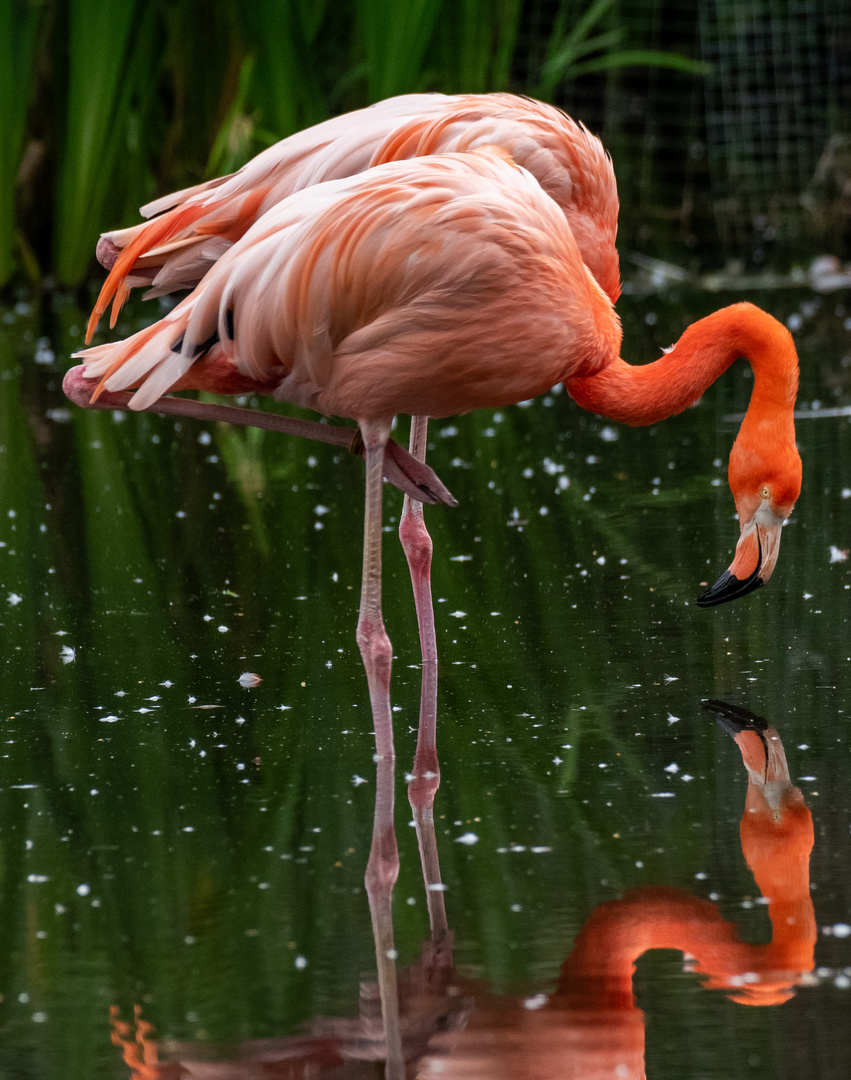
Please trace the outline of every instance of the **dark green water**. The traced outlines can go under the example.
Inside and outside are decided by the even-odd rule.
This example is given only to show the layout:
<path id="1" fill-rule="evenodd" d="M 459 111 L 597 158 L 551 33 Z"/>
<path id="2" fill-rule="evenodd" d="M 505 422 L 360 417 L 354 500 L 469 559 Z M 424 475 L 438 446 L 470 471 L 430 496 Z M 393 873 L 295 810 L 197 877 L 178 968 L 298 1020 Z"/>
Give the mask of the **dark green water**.
<path id="1" fill-rule="evenodd" d="M 126 1077 L 131 1072 L 110 1040 L 110 1005 L 129 1021 L 137 1004 L 159 1040 L 182 1040 L 182 1058 L 240 1055 L 209 1044 L 291 1039 L 319 1018 L 357 1017 L 359 985 L 376 964 L 363 878 L 370 841 L 375 778 L 369 699 L 354 636 L 361 561 L 362 464 L 327 447 L 157 417 L 76 411 L 61 398 L 60 378 L 81 338 L 84 314 L 67 299 L 0 311 L 0 1077 Z M 849 733 L 851 563 L 831 555 L 851 547 L 851 427 L 848 416 L 801 420 L 804 492 L 783 537 L 777 571 L 767 588 L 721 609 L 699 610 L 693 600 L 729 563 L 738 533 L 725 460 L 751 385 L 745 365 L 736 365 L 690 412 L 651 429 L 624 429 L 581 412 L 562 392 L 524 406 L 432 425 L 430 461 L 461 504 L 425 512 L 435 542 L 434 591 L 441 662 L 438 724 L 442 780 L 434 811 L 457 984 L 504 1003 L 548 993 L 591 911 L 642 885 L 665 885 L 711 902 L 747 942 L 767 943 L 772 930 L 738 838 L 748 779 L 737 747 L 700 706 L 706 697 L 736 702 L 777 728 L 816 829 L 809 876 L 818 934 L 812 974 L 785 1005 L 750 1009 L 703 985 L 674 951 L 647 953 L 633 983 L 645 1025 L 649 1078 L 845 1077 L 851 1040 L 851 739 Z M 417 963 L 430 928 L 403 776 L 412 759 L 419 702 L 419 652 L 407 568 L 393 532 L 402 496 L 386 488 L 385 614 L 395 653 L 393 687 L 398 753 L 397 822 L 402 867 L 394 898 L 400 971 Z M 801 405 L 851 405 L 851 301 L 791 291 L 750 297 L 794 327 L 802 365 Z M 739 296 L 673 295 L 622 300 L 627 359 L 651 360 L 693 320 Z M 253 690 L 237 682 L 246 670 L 263 677 Z M 126 331 L 151 308 L 131 305 Z M 422 1077 L 440 1072 L 423 1058 Z"/>

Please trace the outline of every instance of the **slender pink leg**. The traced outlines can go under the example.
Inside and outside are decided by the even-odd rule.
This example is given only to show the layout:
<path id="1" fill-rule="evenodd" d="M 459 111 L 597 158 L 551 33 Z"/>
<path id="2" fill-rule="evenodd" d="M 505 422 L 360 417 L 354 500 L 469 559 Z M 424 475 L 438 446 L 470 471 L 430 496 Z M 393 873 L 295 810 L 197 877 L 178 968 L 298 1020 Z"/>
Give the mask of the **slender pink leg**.
<path id="1" fill-rule="evenodd" d="M 202 402 L 191 399 L 165 396 L 143 411 L 187 417 L 209 422 L 225 422 L 240 426 L 248 426 L 285 433 L 345 447 L 358 455 L 362 450 L 356 429 L 292 418 L 276 414 L 227 405 Z M 433 471 L 422 463 L 415 460 L 391 439 L 387 440 L 384 458 L 384 474 L 390 483 L 426 502 L 455 506 L 456 501 Z M 95 403 L 90 400 L 96 383 L 85 377 L 83 364 L 68 370 L 63 381 L 63 391 L 72 402 L 84 408 L 130 411 L 133 395 L 125 391 L 103 391 Z"/>
<path id="2" fill-rule="evenodd" d="M 390 699 L 392 648 L 384 626 L 381 607 L 382 479 L 384 449 L 389 433 L 389 424 L 365 423 L 361 427 L 365 445 L 366 481 L 363 576 L 357 638 L 366 671 L 373 718 L 376 748 L 376 798 L 372 842 L 365 878 L 373 928 L 386 1047 L 386 1078 L 403 1080 L 405 1072 L 400 1029 L 392 919 L 392 894 L 400 866 L 394 824 L 395 757 Z"/>
<path id="3" fill-rule="evenodd" d="M 400 538 L 409 566 L 415 600 L 422 655 L 422 683 L 417 745 L 408 794 L 417 833 L 428 906 L 432 944 L 439 946 L 448 931 L 434 827 L 433 806 L 440 779 L 436 742 L 436 723 L 438 671 L 436 638 L 430 576 L 433 545 L 424 521 L 423 504 L 406 494 L 399 529 Z M 409 452 L 416 461 L 425 462 L 428 417 L 412 416 Z"/>

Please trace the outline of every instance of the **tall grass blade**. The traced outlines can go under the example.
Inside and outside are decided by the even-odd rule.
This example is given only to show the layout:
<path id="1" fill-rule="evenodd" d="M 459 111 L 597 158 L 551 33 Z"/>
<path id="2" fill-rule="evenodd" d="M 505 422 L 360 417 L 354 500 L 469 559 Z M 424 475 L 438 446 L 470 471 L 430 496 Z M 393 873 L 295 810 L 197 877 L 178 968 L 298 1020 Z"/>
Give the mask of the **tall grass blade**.
<path id="1" fill-rule="evenodd" d="M 8 282 L 14 269 L 13 251 L 15 232 L 15 205 L 16 179 L 21 161 L 24 140 L 26 116 L 31 97 L 33 60 L 44 6 L 34 0 L 0 0 L 0 286 Z"/>
<path id="2" fill-rule="evenodd" d="M 259 108 L 263 123 L 278 139 L 325 119 L 328 114 L 324 88 L 320 76 L 323 67 L 318 61 L 317 39 L 324 22 L 327 5 L 324 1 L 312 4 L 299 0 L 246 0 L 242 7 L 244 28 L 248 39 L 248 46 L 257 60 L 248 99 Z"/>
<path id="3" fill-rule="evenodd" d="M 483 92 L 508 89 L 517 43 L 518 32 L 523 6 L 522 0 L 458 0 L 453 18 L 441 18 L 436 29 L 434 48 L 427 55 L 427 69 L 441 73 L 438 89 L 450 92 Z"/>
<path id="4" fill-rule="evenodd" d="M 109 0 L 70 0 L 68 11 L 69 60 L 64 144 L 61 152 L 56 192 L 56 215 L 54 265 L 58 278 L 67 284 L 81 281 L 89 264 L 101 221 L 108 219 L 107 205 L 120 202 L 121 184 L 128 176 L 127 162 L 119 155 L 127 144 L 134 96 L 152 94 L 155 81 L 150 70 L 155 7 L 128 0 L 120 4 Z"/>
<path id="5" fill-rule="evenodd" d="M 371 101 L 406 92 L 425 89 L 424 61 L 443 7 L 443 0 L 408 0 L 408 2 L 388 5 L 384 0 L 362 0 L 358 8 L 359 28 L 366 56 L 368 93 Z"/>

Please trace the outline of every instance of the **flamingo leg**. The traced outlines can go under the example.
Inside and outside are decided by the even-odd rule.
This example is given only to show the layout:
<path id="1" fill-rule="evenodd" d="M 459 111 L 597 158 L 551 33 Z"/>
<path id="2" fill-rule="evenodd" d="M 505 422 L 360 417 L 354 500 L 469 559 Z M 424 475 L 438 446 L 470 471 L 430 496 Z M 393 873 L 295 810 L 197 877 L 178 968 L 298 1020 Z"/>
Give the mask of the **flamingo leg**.
<path id="1" fill-rule="evenodd" d="M 422 682 L 417 744 L 408 794 L 416 829 L 426 891 L 432 943 L 441 943 L 449 932 L 445 908 L 434 827 L 433 804 L 440 780 L 436 743 L 437 686 L 438 676 L 436 637 L 430 575 L 433 545 L 425 524 L 422 503 L 406 494 L 399 529 L 400 540 L 408 562 L 415 601 L 422 654 Z M 416 461 L 425 463 L 428 417 L 415 415 L 411 422 L 409 452 Z"/>
<path id="2" fill-rule="evenodd" d="M 165 396 L 145 410 L 133 410 L 186 417 L 208 422 L 224 422 L 239 426 L 249 426 L 307 438 L 343 447 L 358 455 L 362 455 L 363 449 L 358 429 L 286 417 L 279 414 L 176 397 Z M 387 439 L 384 457 L 384 476 L 395 486 L 427 502 L 454 506 L 458 503 L 430 468 L 415 460 L 391 439 Z M 103 391 L 96 401 L 92 402 L 93 382 L 84 376 L 84 365 L 80 365 L 66 372 L 63 382 L 63 391 L 72 402 L 86 409 L 131 411 L 132 394 L 125 391 Z"/>
<path id="3" fill-rule="evenodd" d="M 390 699 L 392 648 L 384 626 L 381 607 L 381 574 L 383 459 L 390 428 L 387 423 L 363 423 L 360 428 L 363 435 L 366 466 L 366 487 L 362 589 L 357 638 L 367 676 L 376 743 L 376 797 L 372 841 L 365 878 L 374 936 L 386 1050 L 386 1077 L 390 1080 L 403 1080 L 405 1073 L 400 1027 L 392 919 L 392 894 L 400 866 L 394 824 L 395 757 Z"/>

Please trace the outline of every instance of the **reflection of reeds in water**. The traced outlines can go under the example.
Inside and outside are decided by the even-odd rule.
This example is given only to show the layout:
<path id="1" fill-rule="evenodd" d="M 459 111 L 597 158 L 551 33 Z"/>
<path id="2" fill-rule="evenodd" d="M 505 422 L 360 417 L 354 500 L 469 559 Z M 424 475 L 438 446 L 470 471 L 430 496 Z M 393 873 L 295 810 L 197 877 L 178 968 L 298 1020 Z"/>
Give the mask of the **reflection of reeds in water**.
<path id="1" fill-rule="evenodd" d="M 258 503 L 271 554 L 262 556 L 219 430 L 182 430 L 156 417 L 55 420 L 45 414 L 64 407 L 54 369 L 31 362 L 34 343 L 46 332 L 58 357 L 74 350 L 83 317 L 70 306 L 46 312 L 48 331 L 30 314 L 0 325 L 0 442 L 2 615 L 5 667 L 1 804 L 10 884 L 49 873 L 51 880 L 3 890 L 11 981 L 31 986 L 34 1012 L 80 986 L 66 977 L 65 948 L 78 951 L 87 985 L 118 986 L 124 1010 L 155 986 L 171 989 L 143 1007 L 160 1031 L 227 1039 L 343 1011 L 370 951 L 360 876 L 368 838 L 371 783 L 353 788 L 352 774 L 371 779 L 371 737 L 362 694 L 362 670 L 350 647 L 359 537 L 341 525 L 351 488 L 360 492 L 360 462 L 266 437 L 249 450 L 265 481 Z M 428 514 L 435 534 L 441 644 L 442 737 L 448 756 L 437 824 L 448 896 L 472 897 L 468 909 L 451 908 L 467 962 L 508 986 L 554 969 L 554 950 L 577 930 L 591 906 L 651 875 L 728 866 L 720 891 L 743 896 L 750 888 L 722 808 L 737 804 L 733 787 L 708 808 L 705 784 L 669 779 L 677 798 L 648 801 L 673 759 L 700 778 L 717 776 L 716 748 L 688 722 L 686 679 L 657 690 L 648 671 L 701 674 L 701 686 L 738 685 L 776 657 L 758 688 L 767 714 L 794 697 L 796 739 L 810 741 L 800 679 L 844 688 L 828 594 L 842 602 L 843 565 L 829 567 L 815 535 L 843 542 L 828 498 L 808 499 L 805 533 L 795 522 L 786 532 L 783 588 L 742 615 L 705 621 L 674 602 L 732 543 L 729 494 L 708 489 L 712 454 L 725 458 L 733 432 L 718 429 L 710 402 L 646 439 L 640 456 L 629 432 L 605 445 L 591 416 L 565 433 L 576 414 L 563 399 L 492 417 L 461 419 L 451 439 L 436 429 L 434 462 L 463 501 L 458 512 Z M 406 733 L 419 690 L 409 582 L 395 543 L 387 543 L 394 639 L 398 639 L 400 767 L 414 750 Z M 835 494 L 842 488 L 845 426 L 824 421 L 831 451 L 820 457 L 816 426 L 801 425 L 804 457 Z M 204 983 L 210 1014 L 186 1022 L 203 975 L 211 913 L 229 952 L 220 984 Z M 396 931 L 404 970 L 422 935 L 423 911 L 396 900 Z M 824 764 L 809 751 L 806 770 L 818 774 L 823 805 L 841 803 L 840 758 L 824 750 Z M 676 462 L 669 487 L 686 488 L 690 500 L 655 513 L 651 481 Z M 536 909 L 536 938 L 515 951 L 497 945 L 522 937 L 505 896 Z M 95 1033 L 102 1019 L 94 991 L 79 1000 L 80 1028 Z M 410 831 L 396 897 L 417 894 Z M 564 464 L 572 486 L 559 495 L 540 465 L 544 455 Z M 559 854 L 495 853 L 500 846 L 553 842 Z M 246 668 L 261 670 L 265 682 L 248 694 L 235 681 Z M 684 568 L 662 593 L 648 591 L 673 563 Z M 481 837 L 473 850 L 449 841 L 468 827 Z M 46 944 L 23 948 L 34 925 L 50 930 Z M 820 599 L 805 602 L 789 583 L 804 580 Z M 803 672 L 784 660 L 788 646 L 806 659 Z M 76 648 L 76 662 L 62 665 L 64 645 Z M 305 972 L 293 968 L 300 952 L 311 959 Z M 668 855 L 647 851 L 658 834 Z M 15 847 L 22 837 L 35 839 L 30 853 Z M 613 511 L 627 492 L 630 513 Z M 516 506 L 525 526 L 507 525 Z M 704 526 L 717 509 L 717 536 Z M 683 719 L 666 725 L 667 707 Z M 627 771 L 623 753 L 638 746 Z M 655 328 L 662 341 L 679 331 Z"/>
<path id="2" fill-rule="evenodd" d="M 345 1062 L 383 1060 L 389 1052 L 381 1017 L 396 1016 L 408 1070 L 416 1061 L 417 1076 L 504 1078 L 551 1077 L 566 1080 L 594 1077 L 644 1077 L 644 1015 L 635 1003 L 631 986 L 637 959 L 649 949 L 674 949 L 687 954 L 689 966 L 707 987 L 720 988 L 741 1005 L 776 1005 L 789 998 L 812 969 L 816 931 L 809 891 L 809 857 L 813 837 L 812 820 L 799 791 L 791 784 L 778 732 L 744 709 L 710 701 L 708 707 L 737 742 L 749 777 L 741 837 L 743 852 L 766 902 L 773 932 L 770 944 L 755 946 L 742 942 L 734 925 L 724 921 L 715 904 L 663 885 L 638 889 L 594 909 L 571 948 L 554 990 L 522 1000 L 494 993 L 457 973 L 452 965 L 451 940 L 445 929 L 445 911 L 432 925 L 432 940 L 425 946 L 421 961 L 402 970 L 393 1009 L 377 1001 L 374 984 L 362 984 L 358 1018 L 315 1020 L 300 1039 L 250 1041 L 230 1050 L 195 1044 L 156 1044 L 137 1012 L 136 1033 L 113 1012 L 113 1037 L 136 1076 L 166 1078 L 175 1067 L 206 1061 L 214 1071 L 260 1064 L 292 1076 L 337 1069 Z M 406 1068 L 387 1059 L 387 1076 L 402 1078 Z M 425 821 L 417 837 L 435 839 L 433 826 Z M 393 779 L 386 769 L 379 786 Z M 382 980 L 381 998 L 389 991 Z"/>

